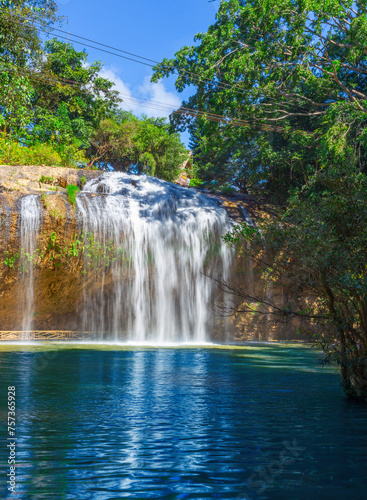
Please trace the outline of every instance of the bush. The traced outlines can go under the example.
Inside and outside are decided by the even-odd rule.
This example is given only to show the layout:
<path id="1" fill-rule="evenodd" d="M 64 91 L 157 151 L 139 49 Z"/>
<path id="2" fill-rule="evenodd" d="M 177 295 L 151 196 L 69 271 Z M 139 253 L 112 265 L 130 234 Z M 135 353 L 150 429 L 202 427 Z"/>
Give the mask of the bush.
<path id="1" fill-rule="evenodd" d="M 40 144 L 28 147 L 23 146 L 20 144 L 7 138 L 0 138 L 0 163 L 6 165 L 12 165 L 16 166 L 21 165 L 38 165 L 57 166 L 61 165 L 61 158 L 55 150 L 50 146 L 46 144 Z"/>
<path id="2" fill-rule="evenodd" d="M 13 166 L 32 165 L 59 166 L 74 168 L 87 162 L 83 151 L 78 149 L 76 145 L 65 146 L 56 151 L 50 144 L 37 144 L 29 146 L 24 146 L 17 142 L 8 138 L 0 137 L 0 164 Z"/>
<path id="3" fill-rule="evenodd" d="M 234 193 L 235 192 L 235 188 L 234 187 L 229 185 L 225 185 L 220 188 L 222 193 L 226 195 L 230 195 Z"/>
<path id="4" fill-rule="evenodd" d="M 203 181 L 201 179 L 197 178 L 193 178 L 191 179 L 190 180 L 190 187 L 203 187 Z"/>
<path id="5" fill-rule="evenodd" d="M 42 175 L 39 180 L 40 183 L 48 184 L 52 185 L 54 183 L 54 179 L 53 177 L 49 177 Z"/>
<path id="6" fill-rule="evenodd" d="M 75 144 L 71 144 L 67 145 L 63 145 L 58 148 L 58 152 L 61 158 L 61 166 L 66 167 L 72 168 L 76 168 L 82 165 L 84 166 L 87 162 L 84 151 L 79 149 L 79 147 Z"/>
<path id="7" fill-rule="evenodd" d="M 73 205 L 77 204 L 76 203 L 76 197 L 77 195 L 80 191 L 79 187 L 75 185 L 68 185 L 67 188 L 67 193 L 69 202 Z"/>

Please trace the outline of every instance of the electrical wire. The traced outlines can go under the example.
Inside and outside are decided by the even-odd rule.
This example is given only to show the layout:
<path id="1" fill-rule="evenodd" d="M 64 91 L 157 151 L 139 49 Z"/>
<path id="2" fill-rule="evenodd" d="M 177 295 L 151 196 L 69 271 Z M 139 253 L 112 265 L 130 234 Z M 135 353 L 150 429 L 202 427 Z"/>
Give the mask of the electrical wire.
<path id="1" fill-rule="evenodd" d="M 119 92 L 120 95 L 124 97 L 124 101 L 126 100 L 132 103 L 141 102 L 147 107 L 163 110 L 167 112 L 169 111 L 173 114 L 183 114 L 195 117 L 204 117 L 210 121 L 221 122 L 237 126 L 248 126 L 251 124 L 246 121 L 229 117 L 224 115 L 220 115 L 207 111 L 202 111 L 184 107 L 171 111 L 174 106 L 166 103 L 162 103 L 135 97 Z M 128 60 L 148 66 L 153 67 L 155 65 L 134 59 L 87 44 L 71 39 L 68 33 L 68 37 L 57 35 L 58 37 L 74 43 L 78 43 Z M 72 86 L 77 85 L 81 86 L 83 83 L 65 79 L 47 79 L 42 75 L 37 75 L 38 81 L 42 80 L 52 83 L 62 84 Z M 71 35 L 79 38 L 127 54 L 158 64 L 158 62 L 117 48 L 76 35 Z M 199 78 L 193 73 L 182 70 L 183 73 L 193 75 L 197 80 L 224 88 L 233 88 L 233 86 Z M 56 30 L 64 33 L 68 32 L 55 28 L 46 28 L 40 23 L 31 18 L 19 15 L 16 16 L 30 21 L 39 25 L 41 30 L 49 33 L 49 30 Z M 264 130 L 279 131 L 284 130 L 280 127 L 276 127 L 268 125 L 259 124 L 260 128 Z M 16 20 L 13 15 L 2 16 L 10 20 L 20 24 L 20 21 Z M 104 91 L 106 90 L 92 85 L 93 90 Z M 88 89 L 79 89 L 83 91 L 88 91 Z M 27 76 L 31 77 L 28 71 Z M 0 12 L 4 9 L 0 8 Z"/>
<path id="2" fill-rule="evenodd" d="M 48 34 L 51 31 L 58 31 L 68 35 L 67 37 L 60 35 L 55 35 L 59 38 L 79 44 L 128 60 L 151 67 L 156 66 L 160 62 L 114 47 L 77 35 L 69 33 L 67 31 L 52 27 L 45 28 L 41 23 L 29 17 L 15 14 L 20 18 L 30 21 L 38 25 L 40 30 Z M 173 70 L 177 75 L 186 74 L 197 80 L 197 82 L 209 84 L 221 89 L 227 90 L 231 90 L 237 93 L 245 94 L 245 91 L 237 89 L 235 90 L 233 85 L 222 82 L 218 82 L 200 77 L 194 73 L 183 69 L 174 68 Z M 88 41 L 96 45 L 100 45 L 104 47 L 110 48 L 115 51 L 131 55 L 132 56 L 150 62 L 148 63 L 109 51 L 75 40 L 70 39 L 70 35 L 74 37 L 79 38 L 82 40 Z M 3 16 L 11 20 L 20 24 L 20 21 L 13 19 L 14 15 L 8 15 Z M 0 11 L 4 9 L 0 9 Z"/>
<path id="3" fill-rule="evenodd" d="M 236 126 L 250 126 L 249 122 L 220 115 L 209 112 L 183 107 L 172 110 L 173 106 L 168 104 L 127 95 L 119 92 L 126 100 L 133 103 L 140 102 L 145 106 L 180 115 L 187 115 L 199 118 L 204 118 L 210 121 Z M 15 73 L 19 73 L 30 78 L 42 83 L 48 83 L 57 84 L 65 86 L 69 86 L 80 91 L 89 93 L 93 89 L 99 91 L 104 91 L 106 90 L 92 85 L 90 89 L 84 89 L 80 88 L 82 83 L 64 79 L 48 77 L 42 74 L 34 72 L 10 68 L 4 68 L 8 71 Z M 267 130 L 275 130 L 275 128 L 265 125 L 260 127 Z"/>

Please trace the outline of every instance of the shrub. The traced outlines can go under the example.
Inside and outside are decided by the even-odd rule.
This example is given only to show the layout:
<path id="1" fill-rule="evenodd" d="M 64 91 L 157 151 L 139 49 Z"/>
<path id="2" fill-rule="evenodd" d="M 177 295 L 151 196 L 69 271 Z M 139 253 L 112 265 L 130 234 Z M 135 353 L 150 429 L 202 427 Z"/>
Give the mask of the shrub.
<path id="1" fill-rule="evenodd" d="M 35 165 L 58 166 L 61 164 L 61 159 L 57 152 L 50 145 L 44 144 L 38 144 L 33 146 L 28 147 L 20 146 L 22 150 L 24 157 L 24 161 L 20 164 L 27 165 Z"/>
<path id="2" fill-rule="evenodd" d="M 71 167 L 75 168 L 79 165 L 85 164 L 86 160 L 84 155 L 84 151 L 80 150 L 74 145 L 66 146 L 57 151 L 50 144 L 37 144 L 29 146 L 24 146 L 17 142 L 7 137 L 0 137 L 0 164 L 13 166 L 24 165 L 34 165 L 57 166 Z"/>
<path id="3" fill-rule="evenodd" d="M 85 157 L 85 152 L 79 148 L 76 144 L 71 144 L 67 145 L 63 145 L 59 147 L 58 152 L 61 158 L 61 166 L 66 167 L 73 168 L 77 168 L 78 166 L 85 165 L 87 161 Z"/>
<path id="4" fill-rule="evenodd" d="M 28 147 L 23 146 L 20 144 L 7 138 L 0 138 L 0 163 L 7 165 L 40 165 L 57 166 L 61 164 L 61 159 L 57 152 L 50 146 L 45 144 L 41 144 Z"/>
<path id="5" fill-rule="evenodd" d="M 69 202 L 73 205 L 77 204 L 76 203 L 76 197 L 77 195 L 80 191 L 79 187 L 75 185 L 68 185 L 67 188 L 67 193 Z"/>
<path id="6" fill-rule="evenodd" d="M 230 195 L 234 193 L 235 192 L 235 188 L 234 187 L 229 185 L 226 185 L 221 187 L 221 192 L 226 195 Z"/>
<path id="7" fill-rule="evenodd" d="M 54 179 L 53 177 L 49 177 L 42 175 L 39 180 L 40 183 L 48 184 L 52 184 L 54 183 Z"/>
<path id="8" fill-rule="evenodd" d="M 85 176 L 82 176 L 80 180 L 80 185 L 82 190 L 86 182 L 86 180 Z"/>
<path id="9" fill-rule="evenodd" d="M 190 179 L 190 187 L 202 187 L 203 185 L 203 181 L 200 179 L 195 177 L 195 178 Z"/>

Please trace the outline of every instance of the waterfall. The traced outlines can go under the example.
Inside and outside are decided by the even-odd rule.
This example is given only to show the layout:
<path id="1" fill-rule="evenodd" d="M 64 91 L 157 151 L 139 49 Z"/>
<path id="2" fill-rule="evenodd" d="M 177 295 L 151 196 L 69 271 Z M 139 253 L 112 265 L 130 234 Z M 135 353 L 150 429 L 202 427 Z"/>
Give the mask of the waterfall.
<path id="1" fill-rule="evenodd" d="M 184 188 L 154 178 L 117 173 L 107 173 L 96 179 L 88 182 L 77 198 L 77 208 L 87 250 L 84 265 L 85 279 L 81 309 L 83 330 L 96 332 L 96 339 L 108 338 L 113 340 L 138 343 L 207 342 L 215 321 L 210 308 L 217 287 L 205 274 L 227 278 L 233 258 L 233 251 L 219 238 L 230 229 L 231 224 L 226 210 L 220 207 L 217 200 L 204 195 L 192 189 Z M 106 259 L 106 264 L 93 269 L 93 260 Z M 94 290 L 93 284 L 98 279 L 102 284 L 99 290 Z"/>
<path id="2" fill-rule="evenodd" d="M 34 310 L 34 265 L 33 260 L 35 256 L 39 231 L 41 216 L 41 210 L 39 201 L 37 195 L 24 196 L 21 200 L 20 215 L 20 241 L 21 245 L 20 264 L 20 279 L 21 283 L 20 287 L 19 308 L 22 319 L 22 331 L 26 332 L 31 330 Z"/>

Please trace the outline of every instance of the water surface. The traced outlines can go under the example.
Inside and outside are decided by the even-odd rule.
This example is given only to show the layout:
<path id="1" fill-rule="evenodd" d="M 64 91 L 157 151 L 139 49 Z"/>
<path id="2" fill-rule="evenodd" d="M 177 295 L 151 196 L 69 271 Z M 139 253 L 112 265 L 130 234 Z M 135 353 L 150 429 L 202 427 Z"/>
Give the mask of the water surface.
<path id="1" fill-rule="evenodd" d="M 4 490 L 6 469 L 6 393 L 8 384 L 16 386 L 17 428 L 17 498 L 37 500 L 59 499 L 106 500 L 122 498 L 137 499 L 364 499 L 367 483 L 367 409 L 345 400 L 336 371 L 319 365 L 320 355 L 307 347 L 276 345 L 253 345 L 240 348 L 132 348 L 112 346 L 60 345 L 48 346 L 0 346 L 1 406 L 1 498 L 13 498 Z"/>

